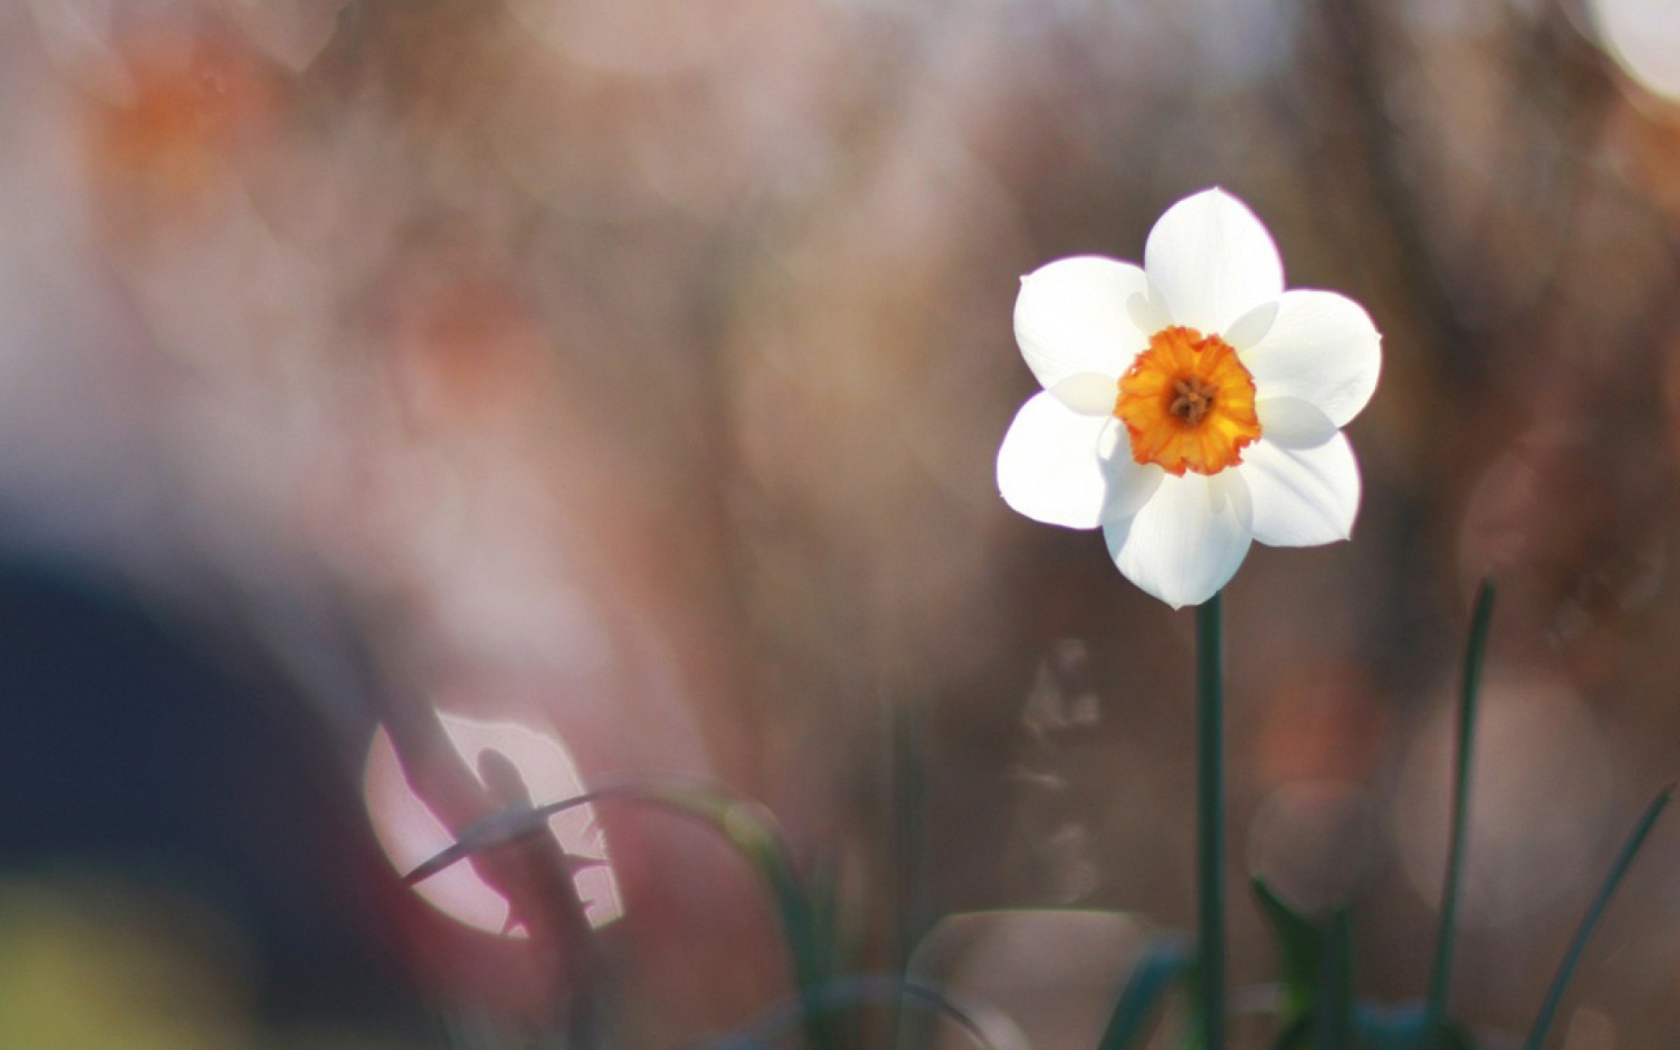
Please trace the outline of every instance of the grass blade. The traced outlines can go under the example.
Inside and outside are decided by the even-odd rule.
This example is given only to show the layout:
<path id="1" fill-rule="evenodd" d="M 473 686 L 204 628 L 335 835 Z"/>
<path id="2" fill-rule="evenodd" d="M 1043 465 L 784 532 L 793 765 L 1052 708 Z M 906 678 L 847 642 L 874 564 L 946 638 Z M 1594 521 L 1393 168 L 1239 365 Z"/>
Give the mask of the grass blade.
<path id="1" fill-rule="evenodd" d="M 1279 1050 L 1312 1046 L 1321 1050 L 1338 1050 L 1353 1045 L 1355 1014 L 1351 911 L 1345 906 L 1337 907 L 1323 921 L 1307 917 L 1278 896 L 1262 878 L 1256 877 L 1251 882 L 1262 912 L 1278 941 L 1283 992 L 1279 1013 L 1281 1032 L 1274 1045 Z"/>
<path id="2" fill-rule="evenodd" d="M 1313 1011 L 1313 1044 L 1316 1050 L 1342 1050 L 1353 1045 L 1355 1003 L 1352 972 L 1353 960 L 1351 911 L 1346 907 L 1338 907 L 1325 925 L 1323 948 L 1319 960 L 1318 992 Z"/>
<path id="3" fill-rule="evenodd" d="M 1445 1020 L 1466 846 L 1475 728 L 1481 678 L 1492 617 L 1495 592 L 1492 580 L 1483 579 L 1475 599 L 1465 656 L 1458 709 L 1453 810 L 1448 855 L 1434 963 L 1425 1007 L 1425 1034 L 1432 1045 Z"/>
<path id="4" fill-rule="evenodd" d="M 915 1005 L 940 1015 L 955 1023 L 978 1050 L 1001 1050 L 990 1037 L 983 1016 L 934 987 L 891 974 L 858 974 L 829 980 L 811 988 L 798 998 L 773 1009 L 766 1015 L 734 1033 L 697 1043 L 694 1050 L 752 1050 L 776 1045 L 787 1033 L 821 1015 L 867 1005 Z"/>
<path id="5" fill-rule="evenodd" d="M 1635 859 L 1660 815 L 1675 793 L 1675 785 L 1669 785 L 1653 799 L 1621 850 L 1581 923 L 1550 988 L 1525 1045 L 1525 1050 L 1539 1050 L 1546 1036 L 1564 992 L 1578 965 L 1586 944 L 1620 882 Z"/>
<path id="6" fill-rule="evenodd" d="M 1251 885 L 1263 916 L 1271 927 L 1278 944 L 1283 992 L 1280 1015 L 1283 1026 L 1287 1029 L 1310 1014 L 1320 983 L 1326 936 L 1320 926 L 1279 897 L 1260 876 L 1251 878 Z"/>
<path id="7" fill-rule="evenodd" d="M 509 807 L 469 826 L 452 845 L 406 874 L 405 883 L 415 885 L 475 853 L 544 832 L 550 818 L 564 811 L 600 801 L 625 800 L 657 808 L 696 821 L 721 833 L 763 879 L 775 906 L 798 989 L 808 993 L 829 977 L 828 962 L 820 947 L 824 942 L 811 904 L 786 843 L 772 814 L 761 805 L 735 798 L 709 785 L 671 779 L 628 777 L 604 783 L 580 795 L 544 805 Z M 815 1046 L 828 1046 L 832 1040 L 819 1022 L 810 1033 Z"/>

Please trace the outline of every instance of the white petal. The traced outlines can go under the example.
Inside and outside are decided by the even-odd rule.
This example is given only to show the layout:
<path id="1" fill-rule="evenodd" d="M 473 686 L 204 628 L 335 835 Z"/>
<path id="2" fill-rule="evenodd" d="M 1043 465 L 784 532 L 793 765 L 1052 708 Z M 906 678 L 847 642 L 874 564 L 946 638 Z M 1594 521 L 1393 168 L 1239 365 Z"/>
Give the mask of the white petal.
<path id="1" fill-rule="evenodd" d="M 1381 366 L 1381 337 L 1366 311 L 1357 303 L 1336 293 L 1313 290 L 1293 290 L 1282 295 L 1278 315 L 1264 339 L 1239 354 L 1244 365 L 1251 371 L 1260 398 L 1291 397 L 1310 402 L 1339 427 L 1345 425 L 1367 404 L 1377 384 Z"/>
<path id="2" fill-rule="evenodd" d="M 1225 341 L 1240 352 L 1248 347 L 1258 344 L 1269 332 L 1278 315 L 1279 301 L 1274 299 L 1253 308 L 1242 315 L 1227 328 L 1223 334 Z"/>
<path id="3" fill-rule="evenodd" d="M 1148 291 L 1134 294 L 1127 299 L 1128 315 L 1132 323 L 1141 333 L 1152 334 L 1158 332 L 1172 324 L 1172 319 L 1160 291 L 1151 287 Z"/>
<path id="4" fill-rule="evenodd" d="M 1250 497 L 1243 476 L 1229 469 L 1211 478 L 1192 473 L 1179 477 L 1165 476 L 1155 494 L 1132 518 L 1105 524 L 1104 531 L 1110 553 L 1120 571 L 1142 589 L 1175 608 L 1206 602 L 1231 579 L 1248 551 L 1252 538 Z"/>
<path id="5" fill-rule="evenodd" d="M 1244 462 L 1236 469 L 1246 481 L 1252 497 L 1254 537 L 1268 546 L 1311 546 L 1349 539 L 1360 502 L 1361 480 L 1358 466 L 1346 436 L 1338 432 L 1329 442 L 1312 449 L 1286 449 L 1264 439 L 1244 450 Z"/>
<path id="6" fill-rule="evenodd" d="M 1114 522 L 1134 516 L 1152 497 L 1168 474 L 1156 464 L 1137 464 L 1129 455 L 1129 442 L 1120 442 L 1115 455 L 1105 460 L 1104 466 L 1108 481 L 1108 487 L 1101 514 L 1102 522 Z"/>
<path id="7" fill-rule="evenodd" d="M 1102 453 L 1103 434 L 1111 419 L 1078 414 L 1044 391 L 1028 400 L 1017 414 L 1003 440 L 997 459 L 997 482 L 1004 501 L 1016 511 L 1041 522 L 1075 528 L 1095 528 L 1101 520 L 1109 486 Z"/>
<path id="8" fill-rule="evenodd" d="M 1174 322 L 1207 334 L 1222 333 L 1248 312 L 1283 294 L 1283 269 L 1276 246 L 1264 226 L 1243 203 L 1216 188 L 1192 196 L 1172 206 L 1156 223 L 1146 242 L 1145 263 L 1148 279 L 1164 298 Z"/>
<path id="9" fill-rule="evenodd" d="M 1013 509 L 1038 521 L 1073 528 L 1095 528 L 1099 523 L 1131 516 L 1148 501 L 1165 474 L 1157 465 L 1139 465 L 1129 456 L 1127 443 L 1119 438 L 1120 424 L 1112 415 L 1100 418 L 1074 412 L 1048 391 L 1032 397 L 1017 414 L 1001 446 L 997 463 L 997 478 L 1000 494 Z"/>
<path id="10" fill-rule="evenodd" d="M 1049 392 L 1070 409 L 1079 414 L 1108 417 L 1112 417 L 1115 410 L 1118 393 L 1118 384 L 1114 376 L 1091 372 L 1083 372 L 1068 376 L 1049 388 Z"/>
<path id="11" fill-rule="evenodd" d="M 1026 362 L 1046 390 L 1077 373 L 1096 372 L 1116 379 L 1147 344 L 1147 333 L 1140 333 L 1131 318 L 1133 296 L 1148 297 L 1149 287 L 1142 270 L 1134 265 L 1096 256 L 1082 256 L 1055 261 L 1024 277 L 1014 312 L 1015 334 Z"/>
<path id="12" fill-rule="evenodd" d="M 1264 440 L 1288 449 L 1306 449 L 1319 447 L 1339 433 L 1339 429 L 1332 420 L 1311 403 L 1297 398 L 1276 397 L 1258 400 L 1256 410 Z"/>

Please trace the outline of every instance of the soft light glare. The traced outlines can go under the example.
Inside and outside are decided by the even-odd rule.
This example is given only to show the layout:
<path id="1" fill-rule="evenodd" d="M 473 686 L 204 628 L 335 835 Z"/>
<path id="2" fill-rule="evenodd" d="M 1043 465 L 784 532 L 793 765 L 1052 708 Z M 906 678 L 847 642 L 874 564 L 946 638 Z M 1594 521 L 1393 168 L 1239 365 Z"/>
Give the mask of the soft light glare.
<path id="1" fill-rule="evenodd" d="M 1079 910 L 1042 909 L 962 913 L 943 918 L 920 942 L 910 962 L 910 975 L 940 988 L 970 1010 L 992 1046 L 1005 1050 L 1083 1050 L 1099 1043 L 1113 1006 L 1113 989 L 1131 972 L 1151 932 L 1133 917 L 1122 913 Z M 974 1044 L 943 1023 L 937 1037 L 923 1042 L 940 1050 Z"/>
<path id="2" fill-rule="evenodd" d="M 450 846 L 456 838 L 409 785 L 388 734 L 380 728 L 371 745 L 364 773 L 364 796 L 377 838 L 395 868 L 405 873 Z M 556 737 L 515 723 L 481 721 L 442 712 L 439 717 L 446 734 L 467 767 L 476 770 L 479 753 L 492 748 L 513 762 L 536 805 L 561 801 L 585 790 L 569 753 Z M 554 816 L 548 824 L 560 845 L 572 856 L 602 860 L 573 875 L 588 921 L 597 928 L 622 916 L 623 907 L 602 834 L 594 820 L 593 807 L 585 805 Z M 420 883 L 415 889 L 429 903 L 456 920 L 485 931 L 519 937 L 529 935 L 521 926 L 508 927 L 508 901 L 477 875 L 469 863 L 459 863 Z"/>
<path id="3" fill-rule="evenodd" d="M 1322 911 L 1349 899 L 1369 872 L 1378 836 L 1368 792 L 1358 784 L 1329 781 L 1301 781 L 1281 785 L 1271 792 L 1256 813 L 1248 829 L 1248 868 L 1289 901 L 1310 911 Z"/>
<path id="4" fill-rule="evenodd" d="M 1649 91 L 1680 103 L 1680 5 L 1673 0 L 1590 0 L 1590 10 L 1603 44 L 1625 73 Z"/>
<path id="5" fill-rule="evenodd" d="M 1480 928 L 1507 926 L 1535 916 L 1582 892 L 1582 883 L 1600 869 L 1612 786 L 1610 755 L 1586 704 L 1564 681 L 1533 673 L 1490 681 L 1484 688 L 1476 733 L 1462 923 Z M 1413 744 L 1402 771 L 1393 822 L 1404 870 L 1420 897 L 1438 899 L 1448 842 L 1456 709 L 1444 704 Z"/>

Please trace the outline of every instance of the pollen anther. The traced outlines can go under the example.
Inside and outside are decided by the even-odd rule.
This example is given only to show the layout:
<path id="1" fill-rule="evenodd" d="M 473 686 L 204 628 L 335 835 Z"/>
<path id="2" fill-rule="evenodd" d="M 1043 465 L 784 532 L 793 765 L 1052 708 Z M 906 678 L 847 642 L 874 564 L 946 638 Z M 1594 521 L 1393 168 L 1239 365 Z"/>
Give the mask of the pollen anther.
<path id="1" fill-rule="evenodd" d="M 1193 426 L 1199 424 L 1207 412 L 1212 406 L 1216 389 L 1199 381 L 1193 376 L 1173 381 L 1174 392 L 1179 395 L 1169 406 L 1169 411 L 1188 425 Z"/>

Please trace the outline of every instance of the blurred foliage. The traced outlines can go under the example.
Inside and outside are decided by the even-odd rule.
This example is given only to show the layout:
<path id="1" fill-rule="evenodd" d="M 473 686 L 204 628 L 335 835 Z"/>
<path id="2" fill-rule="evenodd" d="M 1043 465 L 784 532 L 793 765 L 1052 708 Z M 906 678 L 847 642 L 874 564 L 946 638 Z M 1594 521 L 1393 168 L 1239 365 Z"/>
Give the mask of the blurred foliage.
<path id="1" fill-rule="evenodd" d="M 1680 747 L 1675 475 L 1680 397 L 1680 105 L 1608 30 L 1626 20 L 1613 0 L 903 0 L 620 0 L 603 5 L 524 0 L 31 0 L 0 7 L 0 476 L 5 538 L 115 565 L 155 600 L 212 628 L 238 624 L 285 665 L 357 753 L 382 719 L 419 795 L 454 828 L 493 809 L 470 758 L 449 750 L 434 711 L 517 720 L 563 737 L 586 780 L 627 769 L 706 775 L 773 806 L 833 910 L 837 945 L 858 961 L 899 962 L 939 914 L 982 907 L 1074 904 L 1137 911 L 1182 929 L 1191 915 L 1191 626 L 1123 584 L 1093 536 L 1036 528 L 1006 512 L 991 479 L 997 442 L 1031 383 L 1010 338 L 1016 275 L 1076 251 L 1135 258 L 1161 206 L 1210 183 L 1240 194 L 1277 234 L 1292 285 L 1333 287 L 1369 305 L 1386 338 L 1384 385 L 1352 430 L 1367 489 L 1356 541 L 1330 550 L 1257 552 L 1228 593 L 1232 830 L 1281 896 L 1359 907 L 1361 981 L 1381 998 L 1414 992 L 1426 964 L 1445 822 L 1446 709 L 1471 581 L 1493 573 L 1506 599 L 1490 652 L 1487 733 L 1453 1002 L 1469 1020 L 1517 1031 L 1531 1014 L 1623 814 L 1672 773 Z M 606 932 L 654 1046 L 725 1028 L 786 997 L 770 916 L 712 847 L 658 821 L 603 815 L 628 914 Z M 1646 1043 L 1676 1026 L 1669 976 L 1680 966 L 1679 849 L 1659 832 L 1576 984 L 1593 1047 Z M 415 964 L 444 998 L 518 1012 L 543 994 L 508 942 L 414 919 Z M 1234 912 L 1234 986 L 1274 979 L 1261 915 Z"/>
<path id="2" fill-rule="evenodd" d="M 0 881 L 0 1045 L 51 1050 L 330 1050 L 401 1050 L 408 1045 L 342 1031 L 266 1024 L 259 1016 L 252 955 L 227 917 L 184 893 L 103 873 L 61 870 Z"/>

